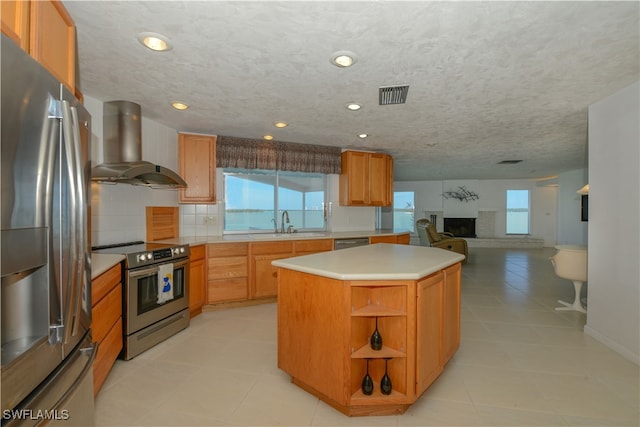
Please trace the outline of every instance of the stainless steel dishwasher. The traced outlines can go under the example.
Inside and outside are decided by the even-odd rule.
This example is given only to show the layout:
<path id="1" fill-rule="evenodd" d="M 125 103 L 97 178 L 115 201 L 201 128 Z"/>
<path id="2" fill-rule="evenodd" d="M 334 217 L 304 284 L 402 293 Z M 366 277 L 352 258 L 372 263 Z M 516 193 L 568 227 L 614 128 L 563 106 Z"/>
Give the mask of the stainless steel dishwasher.
<path id="1" fill-rule="evenodd" d="M 369 243 L 369 239 L 367 236 L 362 238 L 348 238 L 334 239 L 334 250 L 344 249 L 354 247 L 368 245 Z"/>

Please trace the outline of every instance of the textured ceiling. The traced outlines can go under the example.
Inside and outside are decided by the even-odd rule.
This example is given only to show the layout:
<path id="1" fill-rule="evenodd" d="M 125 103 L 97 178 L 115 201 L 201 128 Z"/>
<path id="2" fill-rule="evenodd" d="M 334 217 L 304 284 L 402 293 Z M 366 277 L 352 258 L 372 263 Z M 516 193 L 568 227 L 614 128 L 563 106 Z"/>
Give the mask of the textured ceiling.
<path id="1" fill-rule="evenodd" d="M 86 95 L 105 101 L 124 99 L 142 104 L 143 115 L 177 130 L 252 138 L 273 134 L 276 140 L 387 152 L 395 158 L 395 179 L 402 180 L 539 178 L 586 166 L 588 106 L 639 79 L 639 2 L 410 2 L 388 1 L 327 2 L 126 1 L 120 2 L 64 1 L 77 25 L 81 89 Z M 406 104 L 378 106 L 378 87 L 398 84 L 410 85 Z M 173 50 L 155 54 L 138 43 L 136 34 L 147 31 L 160 33 L 172 39 Z M 330 64 L 331 54 L 344 49 L 357 54 L 357 64 L 344 70 Z M 168 105 L 174 100 L 186 101 L 192 108 L 180 113 Z M 364 105 L 354 113 L 344 107 L 350 101 Z M 497 165 L 500 160 L 523 159 L 519 164 Z M 291 126 L 277 130 L 272 123 L 282 120 Z M 364 141 L 356 136 L 362 132 L 370 135 Z"/>

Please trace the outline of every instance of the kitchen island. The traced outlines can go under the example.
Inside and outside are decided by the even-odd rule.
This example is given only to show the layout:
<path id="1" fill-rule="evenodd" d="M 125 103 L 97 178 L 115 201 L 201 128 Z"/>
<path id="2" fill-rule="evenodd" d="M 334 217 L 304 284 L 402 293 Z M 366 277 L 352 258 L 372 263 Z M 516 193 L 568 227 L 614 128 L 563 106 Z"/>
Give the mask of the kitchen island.
<path id="1" fill-rule="evenodd" d="M 278 367 L 290 375 L 294 383 L 349 416 L 402 414 L 440 374 L 459 346 L 461 262 L 465 256 L 436 248 L 389 244 L 372 245 L 271 261 L 278 269 Z M 376 329 L 382 338 L 381 349 L 373 349 L 370 338 Z M 368 373 L 372 379 L 373 391 L 363 390 L 363 379 Z M 391 387 L 380 387 L 385 372 L 390 379 Z"/>

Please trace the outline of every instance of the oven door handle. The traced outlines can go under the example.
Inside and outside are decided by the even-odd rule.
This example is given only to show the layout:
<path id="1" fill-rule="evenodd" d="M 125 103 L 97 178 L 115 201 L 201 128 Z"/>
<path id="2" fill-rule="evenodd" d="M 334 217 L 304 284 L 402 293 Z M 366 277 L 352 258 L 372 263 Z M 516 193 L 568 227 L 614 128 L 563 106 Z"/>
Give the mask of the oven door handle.
<path id="1" fill-rule="evenodd" d="M 134 278 L 141 277 L 150 276 L 158 273 L 159 269 L 159 266 L 155 265 L 157 266 L 152 266 L 150 267 L 132 270 L 130 270 L 128 274 L 130 278 Z"/>
<path id="2" fill-rule="evenodd" d="M 134 269 L 129 271 L 129 277 L 134 278 L 148 276 L 158 273 L 159 269 L 159 265 L 155 265 L 150 267 L 138 269 Z M 189 259 L 185 258 L 173 263 L 174 269 L 183 267 L 189 264 Z"/>

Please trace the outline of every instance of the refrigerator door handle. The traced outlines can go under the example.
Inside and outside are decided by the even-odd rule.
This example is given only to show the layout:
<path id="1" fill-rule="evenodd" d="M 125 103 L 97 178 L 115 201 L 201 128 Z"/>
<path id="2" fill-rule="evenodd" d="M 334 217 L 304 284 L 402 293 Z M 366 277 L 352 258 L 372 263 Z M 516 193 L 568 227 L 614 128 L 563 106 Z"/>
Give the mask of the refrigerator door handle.
<path id="1" fill-rule="evenodd" d="M 77 271 L 75 314 L 73 329 L 73 335 L 77 333 L 80 322 L 81 312 L 83 308 L 83 300 L 85 300 L 85 306 L 89 312 L 91 305 L 89 287 L 84 285 L 90 282 L 90 276 L 88 268 L 90 264 L 90 256 L 89 252 L 87 215 L 85 209 L 87 203 L 85 189 L 83 183 L 85 182 L 82 162 L 80 124 L 77 107 L 71 107 L 74 152 L 77 199 L 77 236 L 76 241 L 78 246 Z"/>
<path id="2" fill-rule="evenodd" d="M 63 306 L 63 317 L 62 321 L 64 338 L 63 343 L 68 343 L 77 331 L 78 313 L 80 309 L 79 300 L 82 296 L 82 284 L 78 282 L 79 272 L 79 265 L 84 260 L 78 256 L 79 241 L 78 228 L 78 184 L 76 170 L 76 156 L 72 114 L 68 100 L 61 100 L 62 112 L 62 124 L 64 147 L 67 160 L 67 171 L 69 186 L 70 214 L 70 249 L 68 282 L 61 285 L 68 287 L 63 292 L 64 299 Z"/>
<path id="3" fill-rule="evenodd" d="M 88 358 L 81 372 L 66 392 L 61 397 L 56 404 L 54 409 L 64 409 L 65 404 L 80 386 L 88 375 L 93 373 L 93 366 L 98 350 L 98 342 L 89 344 L 89 347 L 85 347 L 78 349 L 81 355 L 89 357 Z"/>

